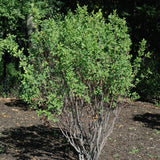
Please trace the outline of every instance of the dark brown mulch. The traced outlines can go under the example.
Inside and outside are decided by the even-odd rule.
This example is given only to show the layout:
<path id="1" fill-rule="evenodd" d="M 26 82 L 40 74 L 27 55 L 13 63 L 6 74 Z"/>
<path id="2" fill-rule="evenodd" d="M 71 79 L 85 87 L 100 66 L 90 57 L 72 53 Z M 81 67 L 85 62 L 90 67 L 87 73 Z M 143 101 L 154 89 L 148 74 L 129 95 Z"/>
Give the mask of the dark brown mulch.
<path id="1" fill-rule="evenodd" d="M 17 101 L 8 99 L 2 99 L 1 97 L 0 102 L 0 160 L 52 160 L 74 160 L 78 159 L 76 154 L 73 148 L 69 145 L 67 141 L 62 135 L 58 128 L 50 128 L 45 126 L 42 122 L 37 116 L 35 111 L 28 109 L 27 105 L 21 101 Z M 99 160 L 160 160 L 160 108 L 154 106 L 148 103 L 137 102 L 133 102 L 125 108 L 123 108 L 115 126 L 114 131 L 108 139 Z"/>

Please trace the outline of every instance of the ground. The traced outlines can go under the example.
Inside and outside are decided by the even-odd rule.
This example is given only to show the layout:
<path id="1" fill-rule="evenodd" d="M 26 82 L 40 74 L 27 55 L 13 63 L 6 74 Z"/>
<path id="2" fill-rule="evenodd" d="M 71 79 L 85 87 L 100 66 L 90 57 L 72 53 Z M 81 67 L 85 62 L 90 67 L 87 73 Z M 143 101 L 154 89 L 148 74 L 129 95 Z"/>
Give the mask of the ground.
<path id="1" fill-rule="evenodd" d="M 26 104 L 21 101 L 12 99 L 5 99 L 1 98 L 0 101 L 0 160 L 52 160 L 78 160 L 77 155 L 73 148 L 69 145 L 67 141 L 62 135 L 58 128 L 45 126 L 40 118 L 37 117 L 36 112 L 28 108 Z M 141 102 L 132 102 L 123 108 L 115 125 L 113 133 L 109 137 L 100 157 L 99 160 L 160 160 L 160 108 L 153 105 L 149 103 Z"/>

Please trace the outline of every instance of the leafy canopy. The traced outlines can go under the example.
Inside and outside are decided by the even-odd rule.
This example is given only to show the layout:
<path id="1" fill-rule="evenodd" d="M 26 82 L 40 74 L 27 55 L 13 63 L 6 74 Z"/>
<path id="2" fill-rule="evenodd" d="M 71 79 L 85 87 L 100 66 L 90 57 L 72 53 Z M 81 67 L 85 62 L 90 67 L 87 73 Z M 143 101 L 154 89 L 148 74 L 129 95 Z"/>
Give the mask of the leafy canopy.
<path id="1" fill-rule="evenodd" d="M 41 22 L 41 31 L 37 30 L 35 34 L 32 35 L 32 47 L 30 50 L 30 54 L 28 58 L 27 64 L 24 68 L 25 72 L 23 81 L 24 91 L 22 97 L 29 102 L 35 98 L 39 98 L 39 101 L 34 101 L 35 103 L 46 104 L 48 107 L 44 110 L 40 110 L 42 113 L 49 114 L 55 109 L 60 110 L 63 105 L 63 99 L 69 95 L 75 97 L 84 98 L 86 102 L 91 103 L 94 97 L 103 95 L 103 101 L 109 102 L 118 100 L 117 99 L 119 95 L 126 96 L 132 84 L 133 77 L 132 68 L 130 61 L 131 57 L 129 54 L 131 42 L 125 20 L 119 18 L 115 12 L 108 16 L 108 23 L 106 23 L 100 11 L 96 13 L 88 14 L 87 7 L 78 7 L 75 13 L 69 12 L 64 19 L 59 21 L 52 19 L 45 20 Z"/>

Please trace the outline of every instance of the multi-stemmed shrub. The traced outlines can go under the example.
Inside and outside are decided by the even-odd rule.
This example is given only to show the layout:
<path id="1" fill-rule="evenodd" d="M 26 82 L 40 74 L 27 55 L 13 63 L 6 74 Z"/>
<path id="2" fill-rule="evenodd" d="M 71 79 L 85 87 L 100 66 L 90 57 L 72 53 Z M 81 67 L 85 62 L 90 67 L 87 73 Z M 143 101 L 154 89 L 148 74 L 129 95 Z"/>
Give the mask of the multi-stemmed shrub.
<path id="1" fill-rule="evenodd" d="M 131 58 L 129 53 L 130 51 L 131 42 L 125 20 L 118 17 L 116 12 L 108 16 L 108 21 L 106 22 L 103 17 L 101 11 L 89 14 L 86 7 L 80 8 L 79 6 L 75 13 L 70 12 L 60 21 L 52 19 L 41 21 L 31 39 L 30 55 L 26 58 L 19 56 L 24 70 L 23 85 L 23 91 L 22 98 L 36 106 L 37 106 L 38 114 L 42 114 L 57 122 L 62 132 L 68 139 L 70 143 L 75 149 L 78 152 L 80 160 L 97 160 L 106 142 L 107 138 L 111 133 L 116 119 L 119 114 L 122 96 L 123 97 L 127 96 L 131 87 L 133 87 L 132 82 L 137 69 L 140 68 L 133 67 L 130 62 Z M 139 64 L 141 60 L 137 60 L 136 64 Z"/>

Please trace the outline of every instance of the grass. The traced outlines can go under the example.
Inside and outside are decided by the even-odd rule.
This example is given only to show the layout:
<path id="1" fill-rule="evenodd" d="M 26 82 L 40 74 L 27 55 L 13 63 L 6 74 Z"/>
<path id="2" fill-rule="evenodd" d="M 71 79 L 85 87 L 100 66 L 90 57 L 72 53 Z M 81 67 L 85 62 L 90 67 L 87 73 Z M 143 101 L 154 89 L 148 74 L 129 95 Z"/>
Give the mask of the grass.
<path id="1" fill-rule="evenodd" d="M 150 154 L 146 154 L 149 155 L 147 156 L 153 159 L 154 158 L 160 158 L 160 155 L 156 156 Z"/>
<path id="2" fill-rule="evenodd" d="M 134 148 L 130 151 L 128 152 L 131 154 L 135 154 L 139 152 L 139 150 L 135 148 Z"/>
<path id="3" fill-rule="evenodd" d="M 154 131 L 153 135 L 156 136 L 159 134 L 160 134 L 160 131 L 156 129 L 154 129 Z"/>
<path id="4" fill-rule="evenodd" d="M 118 154 L 114 154 L 113 157 L 115 158 L 119 158 L 119 155 Z"/>
<path id="5" fill-rule="evenodd" d="M 158 107 L 160 107 L 160 104 L 157 102 L 155 102 L 155 106 Z"/>

